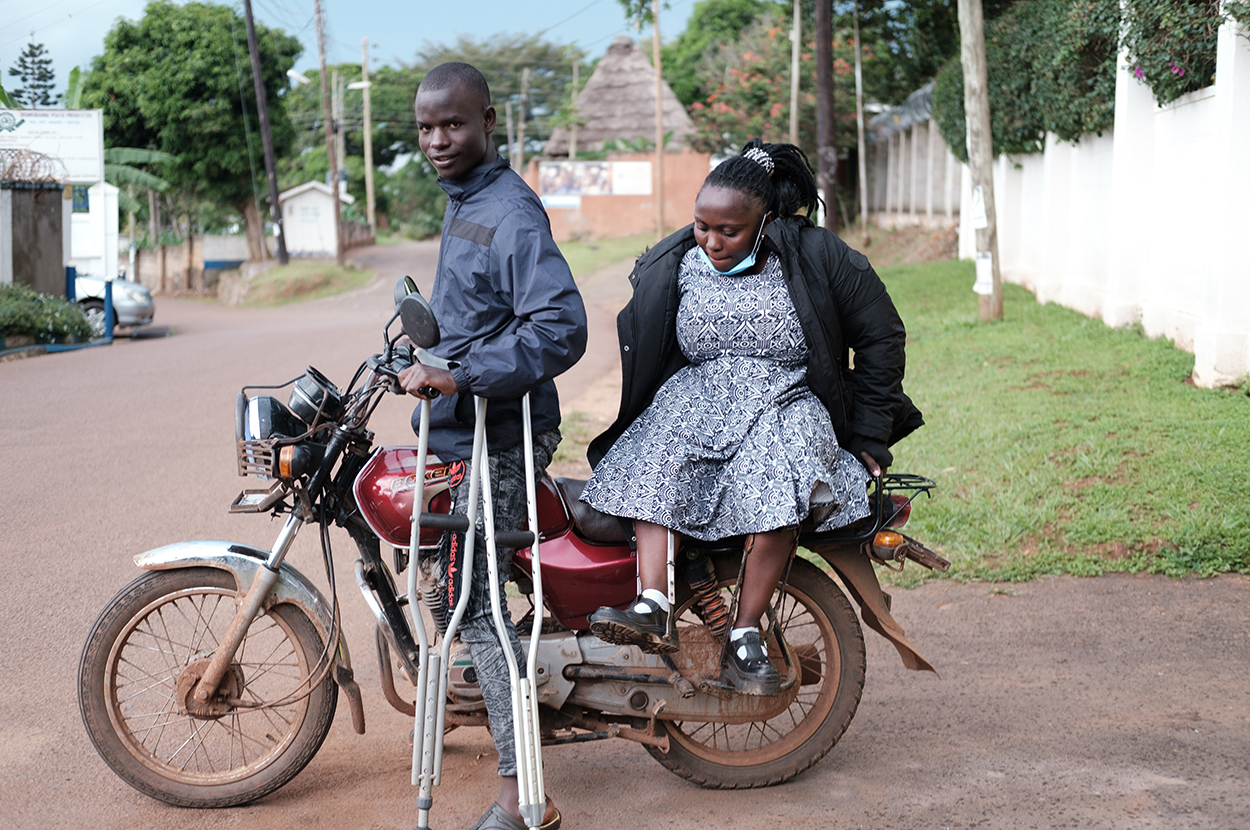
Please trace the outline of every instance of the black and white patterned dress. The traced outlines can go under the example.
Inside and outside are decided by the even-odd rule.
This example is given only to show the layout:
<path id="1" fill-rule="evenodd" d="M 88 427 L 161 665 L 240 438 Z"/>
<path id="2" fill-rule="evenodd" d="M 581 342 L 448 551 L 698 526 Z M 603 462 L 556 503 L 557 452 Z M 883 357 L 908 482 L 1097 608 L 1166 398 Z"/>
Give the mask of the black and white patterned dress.
<path id="1" fill-rule="evenodd" d="M 719 276 L 705 263 L 696 246 L 682 260 L 678 276 L 681 298 L 676 324 L 679 346 L 690 362 L 662 385 L 650 406 L 625 430 L 596 468 L 581 498 L 604 513 L 652 522 L 697 539 L 712 540 L 796 525 L 814 511 L 822 531 L 844 525 L 868 515 L 867 473 L 855 457 L 839 446 L 827 410 L 806 385 L 807 345 L 777 256 L 770 254 L 760 275 Z"/>

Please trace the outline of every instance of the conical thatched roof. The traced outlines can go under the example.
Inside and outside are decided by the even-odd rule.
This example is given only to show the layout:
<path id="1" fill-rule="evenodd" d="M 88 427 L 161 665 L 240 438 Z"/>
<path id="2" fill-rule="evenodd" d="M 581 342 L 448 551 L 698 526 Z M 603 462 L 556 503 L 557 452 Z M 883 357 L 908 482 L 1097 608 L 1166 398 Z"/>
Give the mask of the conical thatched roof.
<path id="1" fill-rule="evenodd" d="M 641 136 L 655 142 L 655 73 L 649 60 L 626 34 L 616 37 L 577 99 L 578 114 L 586 123 L 578 129 L 578 151 L 600 151 L 605 141 L 617 139 L 634 140 Z M 666 147 L 669 152 L 681 151 L 685 143 L 685 137 L 694 130 L 691 119 L 666 82 L 662 87 L 664 132 L 674 132 Z M 568 130 L 562 127 L 554 130 L 544 149 L 544 156 L 568 156 Z"/>

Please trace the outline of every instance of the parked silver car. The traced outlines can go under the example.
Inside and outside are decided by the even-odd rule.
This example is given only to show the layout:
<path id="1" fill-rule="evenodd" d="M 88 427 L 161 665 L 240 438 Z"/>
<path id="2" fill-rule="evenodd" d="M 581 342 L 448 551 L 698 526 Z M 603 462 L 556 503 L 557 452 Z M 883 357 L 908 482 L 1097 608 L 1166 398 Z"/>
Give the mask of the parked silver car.
<path id="1" fill-rule="evenodd" d="M 155 303 L 148 289 L 142 285 L 119 278 L 113 281 L 113 309 L 115 326 L 137 326 L 151 323 L 154 317 Z M 104 306 L 105 281 L 94 277 L 77 275 L 75 283 L 75 295 L 78 302 L 97 336 L 103 336 L 105 329 Z"/>

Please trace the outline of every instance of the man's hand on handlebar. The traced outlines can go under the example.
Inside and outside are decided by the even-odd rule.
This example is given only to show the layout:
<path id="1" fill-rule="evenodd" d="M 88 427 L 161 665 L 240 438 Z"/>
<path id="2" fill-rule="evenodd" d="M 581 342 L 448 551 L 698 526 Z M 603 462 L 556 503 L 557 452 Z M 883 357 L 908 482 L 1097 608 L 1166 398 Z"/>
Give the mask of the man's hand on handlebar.
<path id="1" fill-rule="evenodd" d="M 425 399 L 432 399 L 440 394 L 449 395 L 458 391 L 458 385 L 450 371 L 426 366 L 419 364 L 414 364 L 399 372 L 398 379 L 401 386 L 409 394 Z"/>

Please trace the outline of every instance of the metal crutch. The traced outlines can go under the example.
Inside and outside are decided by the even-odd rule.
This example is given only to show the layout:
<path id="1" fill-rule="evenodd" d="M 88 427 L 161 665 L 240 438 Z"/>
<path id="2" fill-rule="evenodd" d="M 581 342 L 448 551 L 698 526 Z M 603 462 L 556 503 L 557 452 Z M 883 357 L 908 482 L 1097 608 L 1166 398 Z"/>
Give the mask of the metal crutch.
<path id="1" fill-rule="evenodd" d="M 414 498 L 408 581 L 408 598 L 413 627 L 418 637 L 420 664 L 416 685 L 419 695 L 415 705 L 412 785 L 419 786 L 417 830 L 428 830 L 433 788 L 441 776 L 442 734 L 445 722 L 446 692 L 450 645 L 467 606 L 470 588 L 462 589 L 438 654 L 430 651 L 424 622 L 420 613 L 420 601 L 417 591 L 417 562 L 421 516 L 421 506 L 428 445 L 429 407 L 427 402 L 421 409 L 418 445 L 418 466 L 414 483 Z M 480 467 L 485 436 L 485 401 L 477 399 L 477 416 L 470 466 L 470 482 L 465 530 L 465 541 L 461 572 L 472 574 Z"/>
<path id="2" fill-rule="evenodd" d="M 536 669 L 537 653 L 541 628 L 541 568 L 538 558 L 536 502 L 533 462 L 533 443 L 528 392 L 522 402 L 523 436 L 527 482 L 527 505 L 531 530 L 526 534 L 534 557 L 535 619 L 531 634 L 527 676 L 520 678 L 520 669 L 510 645 L 503 616 L 499 586 L 496 535 L 488 464 L 483 466 L 482 498 L 492 610 L 496 631 L 508 666 L 512 695 L 513 722 L 519 793 L 519 808 L 528 828 L 539 828 L 545 808 L 545 794 L 543 788 L 539 723 L 537 710 Z M 520 535 L 507 534 L 520 542 Z"/>

